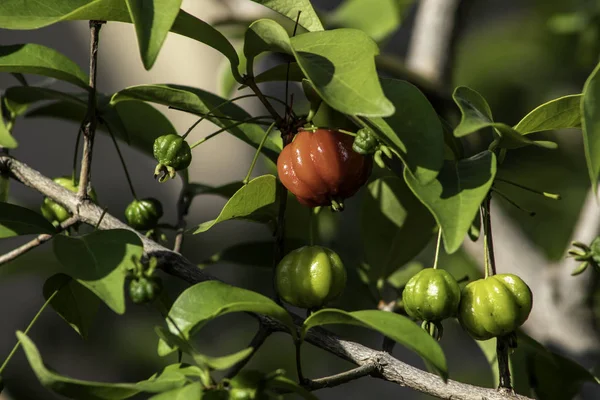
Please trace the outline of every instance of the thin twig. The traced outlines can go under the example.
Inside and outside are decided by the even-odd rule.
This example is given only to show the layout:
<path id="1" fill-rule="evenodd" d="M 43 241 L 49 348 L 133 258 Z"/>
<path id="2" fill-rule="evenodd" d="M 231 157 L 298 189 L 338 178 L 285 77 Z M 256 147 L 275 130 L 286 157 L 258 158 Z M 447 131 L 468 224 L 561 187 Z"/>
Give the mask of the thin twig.
<path id="1" fill-rule="evenodd" d="M 334 387 L 372 374 L 377 371 L 378 367 L 377 362 L 371 362 L 341 373 L 326 377 L 310 380 L 306 380 L 303 382 L 303 386 L 310 390 L 316 390 Z"/>
<path id="2" fill-rule="evenodd" d="M 359 366 L 378 360 L 381 367 L 376 377 L 403 386 L 409 387 L 421 392 L 444 399 L 461 400 L 480 400 L 484 397 L 488 400 L 529 400 L 525 396 L 502 393 L 495 389 L 485 388 L 449 380 L 445 382 L 439 377 L 406 364 L 383 352 L 372 349 L 355 342 L 344 340 L 323 329 L 313 328 L 308 331 L 305 341 L 336 356 Z M 21 182 L 55 201 L 71 212 L 75 212 L 79 206 L 81 221 L 92 225 L 97 222 L 103 210 L 92 202 L 80 204 L 76 195 L 25 164 L 9 156 L 0 156 L 0 168 Z M 126 229 L 136 233 L 143 243 L 146 256 L 157 258 L 158 264 L 164 271 L 191 284 L 215 279 L 214 277 L 201 270 L 183 256 L 170 250 L 141 234 L 107 212 L 98 229 Z M 274 332 L 289 332 L 287 328 L 275 320 L 268 317 L 252 314 L 261 323 Z M 304 320 L 290 312 L 299 328 Z"/>
<path id="3" fill-rule="evenodd" d="M 104 21 L 98 21 L 92 20 L 89 22 L 90 30 L 90 70 L 88 100 L 86 120 L 83 129 L 83 151 L 78 191 L 77 195 L 80 201 L 86 199 L 88 195 L 89 189 L 94 138 L 97 124 L 96 111 L 96 86 L 97 66 L 99 35 L 100 29 Z"/>
<path id="4" fill-rule="evenodd" d="M 46 234 L 40 234 L 35 238 L 19 247 L 12 250 L 0 256 L 0 266 L 13 260 L 33 249 L 48 241 L 54 237 L 54 235 Z M 77 215 L 74 215 L 66 220 L 60 225 L 59 232 L 67 229 L 77 223 L 79 219 Z"/>
<path id="5" fill-rule="evenodd" d="M 282 128 L 284 127 L 284 120 L 275 109 L 273 106 L 259 88 L 253 78 L 248 77 L 245 83 L 256 95 L 261 102 L 274 119 L 278 127 L 283 132 Z"/>
<path id="6" fill-rule="evenodd" d="M 497 341 L 496 351 L 498 364 L 499 374 L 499 384 L 498 389 L 507 391 L 512 392 L 511 375 L 509 367 L 509 347 L 507 342 L 504 337 L 499 337 L 495 340 Z"/>
<path id="7" fill-rule="evenodd" d="M 264 325 L 259 323 L 259 328 L 257 332 L 250 342 L 248 346 L 252 348 L 252 351 L 249 356 L 235 364 L 227 373 L 225 377 L 230 379 L 237 375 L 247 364 L 251 359 L 257 352 L 271 334 L 272 332 L 268 327 Z"/>
<path id="8" fill-rule="evenodd" d="M 186 221 L 185 219 L 189 211 L 193 197 L 188 191 L 188 183 L 184 182 L 177 205 L 178 222 L 177 223 L 177 232 L 175 237 L 173 251 L 180 253 L 182 248 L 185 230 L 186 228 Z"/>

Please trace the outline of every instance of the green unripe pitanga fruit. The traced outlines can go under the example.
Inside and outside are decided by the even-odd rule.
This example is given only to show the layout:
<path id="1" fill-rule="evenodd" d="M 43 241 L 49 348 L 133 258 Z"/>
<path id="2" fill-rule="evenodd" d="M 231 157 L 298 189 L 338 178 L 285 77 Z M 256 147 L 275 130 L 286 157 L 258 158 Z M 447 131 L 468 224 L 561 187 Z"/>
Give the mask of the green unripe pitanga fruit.
<path id="1" fill-rule="evenodd" d="M 459 285 L 452 275 L 446 271 L 441 269 L 426 268 L 414 275 L 408 282 L 403 292 L 402 296 L 404 308 L 408 315 L 414 318 L 425 321 L 438 321 L 455 316 L 458 309 L 461 296 Z"/>
<path id="2" fill-rule="evenodd" d="M 155 228 L 158 222 L 163 215 L 163 211 L 161 203 L 156 198 L 147 198 L 145 199 L 132 201 L 127 207 L 125 211 L 126 220 L 129 225 L 135 229 L 140 230 L 146 230 Z"/>
<path id="3" fill-rule="evenodd" d="M 44 217 L 52 223 L 56 224 L 60 224 L 68 219 L 71 215 L 66 209 L 54 201 L 48 198 L 45 198 L 41 207 L 41 211 Z M 78 189 L 78 185 L 74 185 L 73 182 L 72 177 L 68 176 L 61 177 L 53 178 L 54 182 L 72 192 L 77 193 Z M 96 192 L 92 189 L 89 195 L 93 202 L 97 202 Z"/>
<path id="4" fill-rule="evenodd" d="M 461 325 L 472 337 L 478 340 L 485 340 L 506 335 L 514 331 L 526 321 L 532 308 L 532 292 L 526 283 L 516 275 L 510 274 L 497 274 L 484 279 L 477 280 L 470 283 L 463 289 L 458 314 Z"/>
<path id="5" fill-rule="evenodd" d="M 155 169 L 154 177 L 159 179 L 159 182 L 163 182 L 169 178 L 174 178 L 177 171 L 186 169 L 190 164 L 192 159 L 191 148 L 184 138 L 176 134 L 169 134 L 158 137 L 154 142 L 153 147 L 154 158 L 159 162 Z"/>
<path id="6" fill-rule="evenodd" d="M 353 151 L 362 155 L 367 155 L 375 153 L 378 147 L 379 143 L 377 139 L 370 129 L 366 128 L 361 128 L 357 133 L 352 146 Z"/>
<path id="7" fill-rule="evenodd" d="M 129 291 L 129 295 L 133 303 L 138 304 L 142 304 L 150 302 L 154 300 L 158 295 L 162 289 L 162 283 L 159 277 L 154 277 L 143 277 L 141 278 L 135 279 L 130 282 Z"/>
<path id="8" fill-rule="evenodd" d="M 345 287 L 347 277 L 345 268 L 339 256 L 330 249 L 319 246 L 304 246 L 289 253 L 281 260 L 276 269 L 276 288 L 279 295 L 285 302 L 295 306 L 310 309 L 319 308 L 328 302 L 334 299 L 342 293 Z"/>

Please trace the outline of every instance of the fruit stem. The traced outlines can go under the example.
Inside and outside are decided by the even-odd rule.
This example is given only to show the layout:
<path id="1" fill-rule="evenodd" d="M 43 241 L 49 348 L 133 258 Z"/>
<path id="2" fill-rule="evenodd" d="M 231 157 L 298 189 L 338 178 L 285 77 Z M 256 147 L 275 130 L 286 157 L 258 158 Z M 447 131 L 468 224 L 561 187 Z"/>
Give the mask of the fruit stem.
<path id="1" fill-rule="evenodd" d="M 491 276 L 496 274 L 495 258 L 494 254 L 491 221 L 491 216 L 490 212 L 491 206 L 491 192 L 487 194 L 487 195 L 481 207 L 481 210 L 484 228 L 484 241 L 485 263 L 486 264 L 485 271 L 485 277 Z"/>
<path id="2" fill-rule="evenodd" d="M 506 336 L 496 337 L 497 344 L 496 348 L 496 352 L 498 363 L 499 383 L 498 390 L 511 391 L 512 393 L 511 375 L 509 365 L 509 348 Z"/>
<path id="3" fill-rule="evenodd" d="M 243 181 L 242 181 L 245 186 L 250 180 L 251 175 L 256 163 L 262 149 L 267 138 L 271 132 L 275 125 L 274 121 L 269 127 L 263 136 L 263 137 L 256 151 L 253 159 L 247 174 Z"/>
<path id="4" fill-rule="evenodd" d="M 243 121 L 239 121 L 233 124 L 224 127 L 216 131 L 201 139 L 189 147 L 192 149 L 212 138 L 217 135 L 232 128 L 254 121 L 266 118 L 266 116 L 259 116 L 257 117 L 252 117 L 247 119 Z M 185 138 L 185 133 L 183 137 Z"/>
<path id="5" fill-rule="evenodd" d="M 128 184 L 133 197 L 136 200 L 138 200 L 130 175 L 123 156 L 120 150 L 118 143 L 108 122 L 104 121 L 110 136 L 117 152 L 127 179 Z"/>
<path id="6" fill-rule="evenodd" d="M 560 194 L 551 193 L 547 192 L 539 191 L 534 189 L 517 183 L 509 180 L 506 180 L 501 178 L 497 178 L 494 180 L 501 182 L 512 185 L 514 186 L 533 193 L 555 200 L 560 200 L 561 198 Z"/>
<path id="7" fill-rule="evenodd" d="M 440 227 L 438 231 L 438 236 L 437 240 L 435 256 L 434 261 L 433 269 L 437 269 L 438 267 L 438 263 L 441 245 L 442 239 L 442 228 Z"/>
<path id="8" fill-rule="evenodd" d="M 27 335 L 30 330 L 45 309 L 59 292 L 62 288 L 65 285 L 63 284 L 53 292 L 42 306 L 26 328 L 23 334 Z M 1 375 L 8 363 L 19 347 L 21 343 L 19 339 L 9 354 L 0 368 L 0 373 Z"/>

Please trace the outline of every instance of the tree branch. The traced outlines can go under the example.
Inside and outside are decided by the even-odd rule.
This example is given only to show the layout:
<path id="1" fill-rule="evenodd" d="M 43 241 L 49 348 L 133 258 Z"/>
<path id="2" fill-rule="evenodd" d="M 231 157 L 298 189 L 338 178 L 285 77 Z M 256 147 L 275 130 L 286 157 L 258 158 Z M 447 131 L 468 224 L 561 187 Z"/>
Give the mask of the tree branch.
<path id="1" fill-rule="evenodd" d="M 479 387 L 450 380 L 446 383 L 439 377 L 404 363 L 384 352 L 375 350 L 354 342 L 344 340 L 323 329 L 313 328 L 307 334 L 305 341 L 359 366 L 379 361 L 380 369 L 376 377 L 444 399 L 461 400 L 504 400 L 509 399 L 528 400 L 525 396 L 502 393 L 494 389 Z M 23 163 L 9 156 L 0 156 L 0 168 L 25 185 L 30 187 L 55 201 L 73 213 L 79 208 L 79 220 L 95 226 L 104 210 L 92 202 L 79 205 L 78 196 L 55 183 L 47 177 Z M 146 255 L 156 257 L 161 268 L 166 272 L 191 284 L 215 279 L 179 254 L 164 247 L 139 233 L 107 212 L 99 225 L 99 229 L 126 229 L 137 233 L 143 243 Z M 287 328 L 271 318 L 255 315 L 259 322 L 272 332 L 278 331 L 287 332 Z M 298 327 L 304 320 L 296 315 L 292 314 Z"/>
<path id="2" fill-rule="evenodd" d="M 370 362 L 350 370 L 327 377 L 303 381 L 303 386 L 310 390 L 316 390 L 333 387 L 373 374 L 379 369 L 379 362 Z"/>
<path id="3" fill-rule="evenodd" d="M 92 157 L 94 138 L 97 124 L 96 111 L 96 86 L 97 64 L 97 58 L 99 38 L 99 31 L 104 21 L 96 21 L 92 20 L 89 22 L 90 30 L 90 66 L 89 87 L 86 120 L 83 126 L 83 153 L 81 163 L 81 168 L 79 181 L 78 196 L 81 200 L 87 198 L 89 190 Z"/>

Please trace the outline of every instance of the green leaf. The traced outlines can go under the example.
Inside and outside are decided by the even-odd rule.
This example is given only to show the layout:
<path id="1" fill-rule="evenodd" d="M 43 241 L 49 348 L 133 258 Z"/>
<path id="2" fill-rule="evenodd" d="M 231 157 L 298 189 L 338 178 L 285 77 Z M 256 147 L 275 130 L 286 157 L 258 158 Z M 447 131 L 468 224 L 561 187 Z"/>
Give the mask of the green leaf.
<path id="1" fill-rule="evenodd" d="M 266 388 L 271 389 L 279 389 L 297 394 L 303 398 L 307 400 L 318 400 L 318 398 L 310 392 L 303 387 L 298 384 L 294 381 L 284 376 L 276 376 L 266 382 Z"/>
<path id="2" fill-rule="evenodd" d="M 413 85 L 404 81 L 392 79 L 382 79 L 381 83 L 385 94 L 397 108 L 392 116 L 385 118 L 372 118 L 367 121 L 369 126 L 373 127 L 380 140 L 395 150 L 412 173 L 423 183 L 428 183 L 436 177 L 443 164 L 444 158 L 444 138 L 442 126 L 437 114 L 425 96 Z"/>
<path id="3" fill-rule="evenodd" d="M 496 156 L 491 152 L 485 151 L 470 158 L 458 161 L 446 161 L 437 178 L 424 186 L 405 169 L 404 177 L 408 185 L 425 206 L 430 210 L 437 222 L 441 226 L 446 252 L 450 254 L 455 252 L 461 245 L 482 202 L 490 189 L 496 173 Z"/>
<path id="4" fill-rule="evenodd" d="M 272 317 L 287 326 L 293 336 L 295 336 L 295 326 L 291 317 L 286 310 L 268 298 L 258 293 L 228 285 L 218 281 L 208 281 L 194 285 L 182 292 L 172 305 L 167 318 L 167 322 L 170 332 L 188 339 L 192 335 L 197 332 L 209 321 L 219 316 L 234 312 L 254 312 Z M 159 344 L 159 355 L 165 355 L 175 350 L 161 340 Z"/>
<path id="5" fill-rule="evenodd" d="M 363 32 L 355 29 L 338 29 L 329 31 L 305 33 L 290 39 L 296 60 L 302 70 L 312 83 L 323 100 L 333 108 L 345 114 L 370 117 L 391 115 L 395 112 L 394 105 L 385 97 L 378 78 L 374 58 L 379 52 L 376 43 Z"/>
<path id="6" fill-rule="evenodd" d="M 0 72 L 25 73 L 47 76 L 65 81 L 86 89 L 88 88 L 88 79 L 86 74 L 80 69 L 78 65 L 68 58 L 55 50 L 41 45 L 29 43 L 30 44 L 23 44 L 0 46 Z M 0 5 L 0 14 L 2 13 Z"/>
<path id="7" fill-rule="evenodd" d="M 288 0 L 252 0 L 255 2 L 261 4 L 294 21 L 298 20 L 298 24 L 303 27 L 308 31 L 323 31 L 323 26 L 312 6 L 310 0 L 296 0 L 292 1 Z M 298 13 L 300 12 L 299 20 L 298 17 Z"/>
<path id="8" fill-rule="evenodd" d="M 134 23 L 140 52 L 144 66 L 147 70 L 151 69 L 165 40 L 167 35 L 173 24 L 179 12 L 182 0 L 126 0 L 131 19 Z"/>
<path id="9" fill-rule="evenodd" d="M 29 209 L 4 202 L 0 202 L 0 238 L 4 238 L 22 235 L 35 234 L 55 234 L 56 230 L 53 225 L 48 222 L 42 215 Z"/>
<path id="10" fill-rule="evenodd" d="M 514 128 L 518 132 L 523 135 L 535 132 L 581 127 L 581 104 L 582 95 L 576 94 L 562 97 L 552 100 L 541 105 L 533 110 L 522 119 Z"/>
<path id="11" fill-rule="evenodd" d="M 456 88 L 452 96 L 455 102 L 458 106 L 461 112 L 461 120 L 459 124 L 454 130 L 455 137 L 462 137 L 489 126 L 493 121 L 491 109 L 485 99 L 477 92 L 465 86 L 461 86 Z"/>
<path id="12" fill-rule="evenodd" d="M 134 265 L 133 258 L 139 259 L 144 252 L 140 238 L 133 231 L 118 229 L 114 230 L 96 231 L 89 234 L 77 237 L 68 237 L 60 234 L 53 240 L 54 250 L 56 256 L 64 268 L 64 273 L 70 276 L 89 289 L 108 305 L 112 310 L 119 314 L 123 314 L 125 310 L 124 284 L 128 269 L 132 269 Z"/>
<path id="13" fill-rule="evenodd" d="M 0 146 L 10 149 L 15 149 L 18 145 L 18 144 L 16 140 L 12 135 L 1 116 L 0 117 Z"/>
<path id="14" fill-rule="evenodd" d="M 389 37 L 392 33 L 398 29 L 407 10 L 414 0 L 381 0 L 377 1 L 367 0 L 346 0 L 328 16 L 327 22 L 336 26 L 358 29 L 366 33 L 374 40 L 379 42 Z"/>
<path id="15" fill-rule="evenodd" d="M 111 104 L 115 104 L 125 100 L 138 100 L 156 103 L 177 108 L 194 114 L 203 115 L 211 112 L 217 117 L 207 117 L 206 119 L 223 128 L 231 125 L 238 121 L 244 121 L 249 119 L 250 115 L 238 106 L 221 97 L 197 88 L 177 85 L 148 84 L 126 88 L 114 94 L 111 100 Z M 264 130 L 257 125 L 250 122 L 227 129 L 230 133 L 254 147 L 258 147 L 264 135 Z M 263 152 L 275 163 L 282 146 L 269 137 L 263 146 Z M 223 105 L 217 110 L 212 110 L 217 106 Z M 229 118 L 235 119 L 235 121 L 230 120 Z M 225 119 L 218 118 L 223 116 Z"/>
<path id="16" fill-rule="evenodd" d="M 152 396 L 149 400 L 198 400 L 202 398 L 203 390 L 202 384 L 199 382 L 194 382 L 180 388 L 178 388 Z"/>
<path id="17" fill-rule="evenodd" d="M 130 23 L 131 19 L 125 0 L 46 0 L 42 8 L 39 3 L 26 0 L 3 0 L 0 4 L 0 28 L 15 29 L 36 29 L 62 21 L 71 20 L 95 20 L 114 21 Z M 231 64 L 232 72 L 238 81 L 242 81 L 238 70 L 239 60 L 234 48 L 224 35 L 207 23 L 185 12 L 181 9 L 171 27 L 172 32 L 188 37 L 203 43 L 215 49 L 228 58 Z M 155 19 L 160 20 L 161 30 L 166 25 L 169 19 L 158 15 Z M 160 35 L 156 34 L 151 36 L 153 43 L 150 47 L 155 48 Z"/>
<path id="18" fill-rule="evenodd" d="M 600 62 L 585 82 L 583 93 L 583 97 L 581 103 L 581 123 L 583 132 L 584 150 L 591 183 L 594 193 L 597 193 L 598 180 L 600 173 L 600 79 L 599 75 L 600 67 Z"/>
<path id="19" fill-rule="evenodd" d="M 408 318 L 395 313 L 377 310 L 366 310 L 350 312 L 336 309 L 323 309 L 313 314 L 305 320 L 302 329 L 302 338 L 306 335 L 307 331 L 313 327 L 331 324 L 345 324 L 361 326 L 375 330 L 415 352 L 434 367 L 436 371 L 442 378 L 447 379 L 448 375 L 446 360 L 443 352 L 436 340 L 431 337 L 428 333 Z"/>
<path id="20" fill-rule="evenodd" d="M 231 197 L 240 189 L 245 185 L 241 182 L 233 182 L 222 186 L 214 187 L 198 183 L 191 183 L 187 186 L 186 190 L 190 195 L 194 196 L 211 194 L 221 196 L 227 198 Z"/>
<path id="21" fill-rule="evenodd" d="M 149 392 L 153 393 L 162 392 L 183 386 L 186 382 L 186 376 L 179 371 L 166 368 L 163 372 L 155 375 L 147 380 L 135 383 L 104 383 L 87 381 L 66 377 L 54 372 L 46 367 L 36 346 L 23 332 L 17 332 L 17 337 L 22 345 L 29 363 L 41 384 L 47 388 L 63 396 L 74 399 L 99 400 L 116 400 L 129 398 L 141 392 Z"/>
<path id="22" fill-rule="evenodd" d="M 372 181 L 367 187 L 368 191 L 363 201 L 361 220 L 361 233 L 363 240 L 366 261 L 370 266 L 369 274 L 370 280 L 375 282 L 380 278 L 385 278 L 414 257 L 425 247 L 433 235 L 436 224 L 434 219 L 429 211 L 415 196 L 401 177 L 389 176 Z"/>
<path id="23" fill-rule="evenodd" d="M 223 370 L 228 369 L 234 366 L 234 365 L 250 356 L 254 350 L 251 346 L 235 353 L 224 356 L 216 357 L 207 356 L 202 354 L 198 354 L 194 355 L 194 360 L 200 365 L 205 365 L 214 370 Z"/>
<path id="24" fill-rule="evenodd" d="M 470 134 L 482 129 L 490 127 L 501 137 L 496 143 L 498 147 L 509 149 L 515 149 L 529 145 L 533 145 L 544 148 L 553 149 L 557 147 L 556 143 L 544 141 L 536 141 L 529 139 L 511 127 L 505 124 L 494 122 L 489 106 L 483 97 L 475 91 L 465 86 L 456 87 L 452 97 L 460 109 L 462 114 L 460 123 L 454 130 L 455 137 L 462 137 Z"/>
<path id="25" fill-rule="evenodd" d="M 387 282 L 393 287 L 398 290 L 403 289 L 411 278 L 425 267 L 419 261 L 413 261 L 399 268 L 393 273 L 388 277 Z"/>
<path id="26" fill-rule="evenodd" d="M 292 61 L 289 65 L 289 75 L 288 72 L 288 64 L 280 64 L 265 71 L 255 76 L 255 82 L 258 83 L 280 81 L 286 81 L 287 78 L 291 82 L 301 82 L 305 77 L 305 76 L 298 64 Z"/>
<path id="27" fill-rule="evenodd" d="M 273 259 L 272 254 L 275 244 L 273 241 L 253 241 L 255 242 L 239 243 L 220 251 L 203 261 L 200 265 L 202 267 L 218 263 L 232 263 L 242 265 L 254 266 L 272 268 Z M 291 238 L 286 238 L 286 247 L 293 249 L 302 247 L 306 242 Z"/>
<path id="28" fill-rule="evenodd" d="M 285 29 L 275 21 L 268 19 L 262 19 L 252 23 L 248 28 L 245 34 L 244 47 L 244 52 L 247 62 L 247 75 L 254 76 L 253 70 L 254 60 L 259 54 L 268 51 L 280 52 L 290 54 L 294 53 L 292 52 L 289 35 Z"/>
<path id="29" fill-rule="evenodd" d="M 99 300 L 95 295 L 82 285 L 67 275 L 58 273 L 52 276 L 45 281 L 43 288 L 43 293 L 46 300 L 56 291 L 59 290 L 52 300 L 50 304 L 55 311 L 79 334 L 85 339 L 88 337 L 92 325 L 97 311 L 100 304 Z"/>
<path id="30" fill-rule="evenodd" d="M 253 179 L 234 194 L 226 204 L 217 218 L 203 223 L 198 226 L 193 234 L 195 234 L 207 231 L 216 224 L 225 221 L 235 219 L 242 219 L 260 222 L 271 221 L 277 216 L 276 201 L 276 178 L 272 175 L 264 175 Z"/>
<path id="31" fill-rule="evenodd" d="M 34 103 L 49 100 L 56 100 L 69 102 L 84 109 L 87 109 L 87 101 L 73 94 L 60 91 L 48 88 L 31 86 L 19 86 L 9 88 L 5 91 L 4 95 L 9 104 L 12 109 L 21 109 L 20 114 L 26 111 L 27 107 Z"/>

